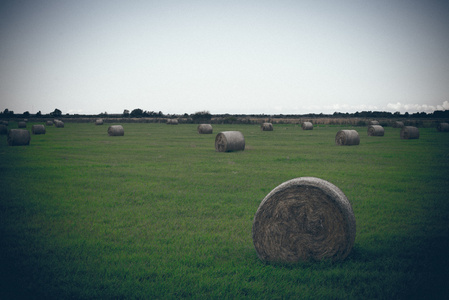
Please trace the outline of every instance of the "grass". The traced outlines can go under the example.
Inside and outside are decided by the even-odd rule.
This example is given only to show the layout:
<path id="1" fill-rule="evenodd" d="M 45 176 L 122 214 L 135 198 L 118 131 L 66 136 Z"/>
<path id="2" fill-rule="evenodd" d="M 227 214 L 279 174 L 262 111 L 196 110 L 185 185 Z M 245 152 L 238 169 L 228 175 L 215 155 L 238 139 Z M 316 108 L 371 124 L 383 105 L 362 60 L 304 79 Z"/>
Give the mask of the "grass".
<path id="1" fill-rule="evenodd" d="M 334 139 L 337 131 L 348 127 L 322 126 L 306 132 L 296 125 L 276 125 L 273 132 L 264 132 L 256 125 L 214 125 L 214 135 L 198 135 L 196 125 L 124 124 L 125 137 L 108 137 L 106 125 L 65 123 L 65 129 L 48 126 L 46 135 L 33 135 L 29 147 L 7 147 L 6 136 L 0 136 L 0 275 L 0 298 L 216 298 L 278 298 L 387 299 L 436 298 L 447 295 L 449 261 L 446 255 L 449 244 L 449 134 L 438 132 L 433 128 L 421 128 L 419 140 L 400 140 L 399 129 L 385 127 L 385 137 L 368 137 L 364 127 L 357 127 L 361 140 L 359 146 L 335 146 Z M 275 187 L 285 181 L 301 176 L 314 176 L 330 181 L 341 189 L 352 203 L 357 223 L 357 234 L 353 251 L 344 262 L 307 262 L 294 264 L 264 263 L 258 259 L 251 238 L 252 220 L 260 202 Z M 214 136 L 223 130 L 240 130 L 247 140 L 245 152 L 215 153 Z"/>

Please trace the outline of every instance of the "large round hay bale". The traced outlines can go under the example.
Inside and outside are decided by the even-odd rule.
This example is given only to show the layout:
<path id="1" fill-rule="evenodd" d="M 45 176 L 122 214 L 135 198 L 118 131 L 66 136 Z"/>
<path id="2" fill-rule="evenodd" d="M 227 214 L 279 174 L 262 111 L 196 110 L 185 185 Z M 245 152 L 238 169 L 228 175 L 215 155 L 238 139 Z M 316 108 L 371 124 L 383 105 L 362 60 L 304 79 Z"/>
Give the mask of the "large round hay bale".
<path id="1" fill-rule="evenodd" d="M 377 120 L 373 120 L 369 122 L 369 125 L 379 125 L 380 124 Z"/>
<path id="2" fill-rule="evenodd" d="M 64 128 L 64 122 L 60 120 L 56 120 L 54 121 L 55 127 L 60 128 Z"/>
<path id="3" fill-rule="evenodd" d="M 6 135 L 7 133 L 7 126 L 3 124 L 0 124 L 0 135 Z"/>
<path id="4" fill-rule="evenodd" d="M 103 125 L 104 123 L 103 119 L 97 119 L 96 118 L 95 125 Z"/>
<path id="5" fill-rule="evenodd" d="M 380 125 L 370 125 L 367 130 L 368 136 L 384 136 L 384 128 Z"/>
<path id="6" fill-rule="evenodd" d="M 261 125 L 261 130 L 264 131 L 273 131 L 273 127 L 272 123 L 270 123 L 266 122 Z"/>
<path id="7" fill-rule="evenodd" d="M 198 133 L 201 134 L 212 134 L 213 132 L 213 127 L 209 124 L 199 124 L 197 128 Z"/>
<path id="8" fill-rule="evenodd" d="M 46 132 L 45 126 L 40 124 L 34 124 L 36 125 L 32 125 L 32 133 L 36 135 L 39 134 L 45 134 Z"/>
<path id="9" fill-rule="evenodd" d="M 305 130 L 313 130 L 313 124 L 310 122 L 303 122 L 302 125 L 302 129 Z"/>
<path id="10" fill-rule="evenodd" d="M 441 132 L 449 132 L 449 123 L 439 123 L 437 126 L 437 130 Z"/>
<path id="11" fill-rule="evenodd" d="M 404 123 L 399 121 L 397 121 L 393 123 L 393 128 L 400 128 L 404 127 Z"/>
<path id="12" fill-rule="evenodd" d="M 18 124 L 18 128 L 26 128 L 26 122 L 22 121 L 19 121 Z"/>
<path id="13" fill-rule="evenodd" d="M 25 129 L 10 129 L 7 136 L 7 141 L 10 146 L 17 146 L 28 145 L 30 144 L 31 136 L 29 131 Z"/>
<path id="14" fill-rule="evenodd" d="M 52 126 L 53 125 L 53 121 L 49 120 L 47 120 L 46 123 L 47 126 Z"/>
<path id="15" fill-rule="evenodd" d="M 347 146 L 354 145 L 359 145 L 360 141 L 359 133 L 355 130 L 341 130 L 336 133 L 335 141 L 336 145 L 349 145 Z"/>
<path id="16" fill-rule="evenodd" d="M 327 181 L 313 177 L 302 177 L 290 180 L 279 185 L 268 194 L 259 205 L 253 221 L 252 234 L 253 241 L 258 257 L 264 261 L 291 262 L 328 259 L 335 260 L 343 260 L 350 252 L 354 244 L 356 232 L 356 220 L 350 202 L 339 188 Z"/>
<path id="17" fill-rule="evenodd" d="M 244 137 L 242 133 L 238 131 L 225 131 L 217 134 L 215 141 L 215 147 L 216 151 L 221 152 L 227 152 L 244 150 L 245 148 L 245 141 Z"/>
<path id="18" fill-rule="evenodd" d="M 111 136 L 124 136 L 124 129 L 122 125 L 110 125 L 108 129 L 108 135 Z"/>
<path id="19" fill-rule="evenodd" d="M 419 130 L 417 127 L 411 126 L 405 126 L 401 129 L 400 134 L 400 138 L 403 139 L 419 139 Z"/>

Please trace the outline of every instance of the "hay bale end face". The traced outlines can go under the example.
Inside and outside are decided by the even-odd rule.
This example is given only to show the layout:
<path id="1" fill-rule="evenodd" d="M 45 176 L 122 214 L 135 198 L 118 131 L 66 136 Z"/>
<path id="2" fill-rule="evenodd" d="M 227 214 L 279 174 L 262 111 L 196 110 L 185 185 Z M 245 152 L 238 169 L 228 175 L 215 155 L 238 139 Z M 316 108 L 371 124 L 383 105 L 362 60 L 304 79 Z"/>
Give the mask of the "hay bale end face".
<path id="1" fill-rule="evenodd" d="M 28 145 L 30 144 L 31 136 L 29 131 L 25 129 L 12 129 L 8 131 L 7 139 L 8 145 L 13 146 L 23 146 Z"/>
<path id="2" fill-rule="evenodd" d="M 449 123 L 439 123 L 437 126 L 437 130 L 440 132 L 449 132 Z"/>
<path id="3" fill-rule="evenodd" d="M 252 234 L 253 242 L 258 256 L 262 261 L 291 262 L 330 259 L 335 261 L 342 260 L 348 256 L 354 244 L 356 232 L 356 220 L 350 202 L 340 189 L 327 181 L 313 177 L 301 177 L 284 182 L 271 191 L 263 200 L 258 208 L 253 221 Z"/>
<path id="4" fill-rule="evenodd" d="M 197 128 L 198 133 L 201 134 L 212 134 L 213 132 L 213 127 L 209 124 L 199 124 Z"/>
<path id="5" fill-rule="evenodd" d="M 272 123 L 266 123 L 268 122 L 264 123 L 261 126 L 261 130 L 264 131 L 273 131 L 273 127 Z"/>
<path id="6" fill-rule="evenodd" d="M 26 128 L 26 122 L 22 121 L 18 122 L 18 128 Z"/>
<path id="7" fill-rule="evenodd" d="M 244 137 L 242 133 L 238 131 L 226 131 L 218 133 L 215 139 L 215 148 L 217 152 L 243 151 L 245 148 L 245 141 Z"/>
<path id="8" fill-rule="evenodd" d="M 355 130 L 341 130 L 336 133 L 335 141 L 336 145 L 341 145 L 339 146 L 345 145 L 349 145 L 347 146 L 354 145 L 359 145 L 360 141 L 359 133 Z"/>
<path id="9" fill-rule="evenodd" d="M 303 122 L 302 125 L 302 129 L 305 130 L 313 130 L 313 124 L 310 122 Z"/>
<path id="10" fill-rule="evenodd" d="M 403 139 L 419 139 L 419 130 L 417 127 L 411 126 L 405 126 L 401 129 L 400 134 L 400 138 Z"/>
<path id="11" fill-rule="evenodd" d="M 32 133 L 36 135 L 41 134 L 45 134 L 46 132 L 45 126 L 40 124 L 34 124 L 36 125 L 32 125 Z"/>
<path id="12" fill-rule="evenodd" d="M 384 128 L 380 125 L 370 125 L 367 132 L 368 134 L 368 136 L 384 136 Z"/>
<path id="13" fill-rule="evenodd" d="M 110 125 L 108 129 L 108 135 L 111 136 L 124 136 L 124 129 L 122 125 Z"/>
<path id="14" fill-rule="evenodd" d="M 3 124 L 0 124 L 0 135 L 6 135 L 7 133 L 7 126 Z"/>
<path id="15" fill-rule="evenodd" d="M 97 119 L 96 118 L 95 125 L 103 125 L 104 123 L 103 119 Z"/>

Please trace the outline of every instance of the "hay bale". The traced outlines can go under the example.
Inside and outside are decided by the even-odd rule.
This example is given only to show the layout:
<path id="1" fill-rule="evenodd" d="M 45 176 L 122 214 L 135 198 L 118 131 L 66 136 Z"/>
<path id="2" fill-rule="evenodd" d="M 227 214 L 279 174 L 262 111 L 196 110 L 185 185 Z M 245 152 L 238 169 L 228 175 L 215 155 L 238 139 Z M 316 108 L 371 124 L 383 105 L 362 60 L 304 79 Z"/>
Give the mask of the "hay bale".
<path id="1" fill-rule="evenodd" d="M 310 122 L 303 122 L 302 125 L 302 129 L 305 130 L 313 130 L 313 124 Z"/>
<path id="2" fill-rule="evenodd" d="M 59 120 L 56 120 L 54 121 L 55 127 L 60 128 L 64 128 L 64 122 L 63 122 Z"/>
<path id="3" fill-rule="evenodd" d="M 225 131 L 217 134 L 215 141 L 215 148 L 217 152 L 227 152 L 244 150 L 245 148 L 245 141 L 244 137 L 242 133 L 238 131 Z"/>
<path id="4" fill-rule="evenodd" d="M 411 126 L 405 126 L 401 129 L 400 134 L 400 138 L 403 139 L 419 139 L 419 130 L 417 127 Z"/>
<path id="5" fill-rule="evenodd" d="M 103 119 L 97 119 L 96 118 L 95 125 L 103 125 L 104 123 Z"/>
<path id="6" fill-rule="evenodd" d="M 368 136 L 384 136 L 384 128 L 380 125 L 370 125 L 368 128 Z"/>
<path id="7" fill-rule="evenodd" d="M 273 127 L 272 123 L 263 123 L 261 126 L 261 130 L 264 131 L 273 131 Z"/>
<path id="8" fill-rule="evenodd" d="M 28 145 L 30 144 L 31 136 L 29 131 L 25 129 L 10 129 L 7 136 L 7 141 L 10 146 L 17 146 Z"/>
<path id="9" fill-rule="evenodd" d="M 437 126 L 437 130 L 441 132 L 449 132 L 449 123 L 439 123 Z"/>
<path id="10" fill-rule="evenodd" d="M 373 120 L 369 122 L 369 125 L 380 125 L 380 124 L 377 120 Z"/>
<path id="11" fill-rule="evenodd" d="M 22 121 L 19 121 L 18 124 L 18 128 L 26 128 L 26 122 Z"/>
<path id="12" fill-rule="evenodd" d="M 52 126 L 53 125 L 53 121 L 49 120 L 47 120 L 46 123 L 47 126 Z"/>
<path id="13" fill-rule="evenodd" d="M 213 129 L 211 125 L 209 124 L 199 124 L 197 128 L 198 133 L 201 134 L 211 134 L 213 133 Z"/>
<path id="14" fill-rule="evenodd" d="M 3 124 L 0 124 L 0 135 L 6 135 L 7 133 L 7 126 Z"/>
<path id="15" fill-rule="evenodd" d="M 34 124 L 36 125 L 32 125 L 32 133 L 36 135 L 39 134 L 45 134 L 46 132 L 45 126 L 40 124 Z"/>
<path id="16" fill-rule="evenodd" d="M 397 121 L 393 124 L 393 128 L 400 128 L 404 127 L 404 123 L 399 121 Z"/>
<path id="17" fill-rule="evenodd" d="M 124 136 L 124 129 L 122 125 L 110 125 L 108 129 L 108 135 L 111 136 Z"/>
<path id="18" fill-rule="evenodd" d="M 336 145 L 349 145 L 347 146 L 354 145 L 359 145 L 360 141 L 359 133 L 355 130 L 341 130 L 336 133 L 335 141 Z"/>
<path id="19" fill-rule="evenodd" d="M 167 124 L 170 125 L 178 125 L 179 121 L 178 123 L 178 119 L 167 119 Z"/>
<path id="20" fill-rule="evenodd" d="M 290 180 L 279 185 L 268 194 L 259 205 L 253 221 L 252 234 L 253 241 L 258 257 L 264 261 L 291 262 L 330 259 L 335 261 L 345 259 L 350 252 L 354 244 L 356 232 L 356 220 L 350 202 L 341 190 L 334 185 L 322 179 L 311 177 L 303 177 Z"/>

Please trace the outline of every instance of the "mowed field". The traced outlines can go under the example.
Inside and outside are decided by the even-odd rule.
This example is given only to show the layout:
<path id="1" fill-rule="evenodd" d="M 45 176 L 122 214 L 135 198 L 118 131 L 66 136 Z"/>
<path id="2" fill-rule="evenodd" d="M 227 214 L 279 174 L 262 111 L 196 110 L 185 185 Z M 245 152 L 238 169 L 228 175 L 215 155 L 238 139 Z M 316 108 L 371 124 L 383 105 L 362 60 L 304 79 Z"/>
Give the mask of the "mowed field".
<path id="1" fill-rule="evenodd" d="M 213 125 L 213 134 L 198 134 L 195 124 L 176 125 L 124 123 L 125 136 L 111 137 L 107 135 L 108 124 L 96 126 L 92 123 L 65 123 L 64 129 L 48 125 L 46 135 L 32 135 L 30 146 L 7 146 L 6 136 L 0 136 L 0 299 L 38 298 L 57 299 L 77 298 L 144 298 L 148 299 L 193 298 L 223 298 L 380 299 L 440 298 L 449 294 L 449 133 L 437 132 L 435 128 L 420 128 L 420 139 L 401 141 L 398 128 L 386 127 L 384 137 L 368 137 L 366 127 L 321 126 L 306 132 L 298 125 L 274 125 L 273 132 L 261 131 L 258 125 Z M 351 254 L 342 262 L 307 262 L 294 264 L 266 263 L 259 260 L 253 245 L 251 234 L 254 215 L 261 201 L 276 186 L 288 180 L 305 176 L 313 176 L 329 181 L 341 189 L 352 203 L 357 225 L 355 244 Z M 243 133 L 246 143 L 245 151 L 225 153 L 215 152 L 214 142 L 216 134 L 228 130 L 237 130 Z M 334 140 L 339 129 L 356 129 L 360 136 L 360 146 L 336 146 Z M 9 128 L 17 128 L 17 123 L 10 122 Z"/>

